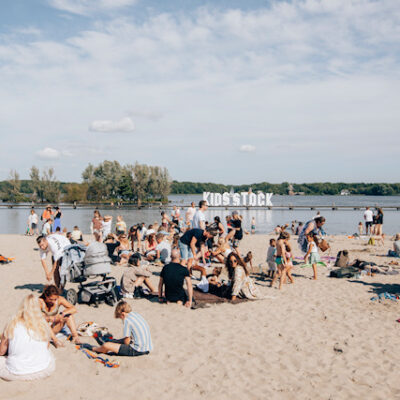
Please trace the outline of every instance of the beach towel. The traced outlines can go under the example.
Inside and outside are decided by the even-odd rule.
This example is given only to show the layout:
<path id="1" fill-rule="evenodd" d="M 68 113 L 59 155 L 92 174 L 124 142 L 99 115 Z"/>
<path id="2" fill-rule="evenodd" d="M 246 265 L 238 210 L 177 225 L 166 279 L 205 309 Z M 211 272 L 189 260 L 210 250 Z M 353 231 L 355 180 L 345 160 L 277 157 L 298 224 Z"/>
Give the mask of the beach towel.
<path id="1" fill-rule="evenodd" d="M 107 358 L 101 357 L 96 353 L 77 345 L 76 347 L 77 349 L 82 351 L 88 358 L 93 360 L 103 365 L 108 368 L 117 368 L 120 366 L 118 362 L 115 362 L 111 361 Z"/>
<path id="2" fill-rule="evenodd" d="M 231 302 L 231 300 L 227 298 L 217 296 L 213 294 L 209 293 L 205 293 L 199 290 L 195 289 L 193 292 L 193 298 L 195 302 L 196 305 L 207 304 L 214 304 Z M 244 299 L 238 298 L 233 304 L 235 304 L 248 301 L 248 299 Z"/>

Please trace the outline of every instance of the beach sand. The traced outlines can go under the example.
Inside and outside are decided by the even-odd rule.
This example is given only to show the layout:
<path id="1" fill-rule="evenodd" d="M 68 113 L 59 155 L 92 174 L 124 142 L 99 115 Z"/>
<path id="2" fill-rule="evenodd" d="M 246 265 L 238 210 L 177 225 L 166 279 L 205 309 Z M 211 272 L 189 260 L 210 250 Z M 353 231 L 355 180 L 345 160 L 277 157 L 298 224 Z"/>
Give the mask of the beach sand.
<path id="1" fill-rule="evenodd" d="M 391 399 L 400 398 L 400 381 L 397 367 L 400 344 L 399 302 L 387 300 L 381 303 L 369 299 L 379 291 L 400 292 L 399 275 L 391 276 L 377 275 L 360 279 L 335 279 L 326 277 L 327 269 L 319 267 L 318 281 L 311 281 L 312 269 L 295 267 L 295 285 L 285 285 L 282 291 L 267 287 L 268 281 L 256 281 L 262 293 L 273 298 L 238 304 L 222 304 L 194 310 L 174 305 L 163 305 L 143 299 L 128 300 L 132 307 L 147 320 L 151 328 L 154 350 L 149 356 L 134 358 L 110 357 L 120 361 L 120 368 L 109 369 L 91 360 L 69 343 L 63 348 L 52 350 L 56 357 L 56 371 L 50 378 L 35 382 L 0 382 L 0 399 L 97 399 L 101 398 L 180 399 Z M 38 292 L 44 283 L 44 276 L 34 238 L 17 235 L 0 235 L 0 254 L 17 258 L 12 264 L 0 266 L 0 324 L 2 328 L 17 308 L 22 298 L 33 291 Z M 381 264 L 390 260 L 375 254 L 386 254 L 393 242 L 387 240 L 384 248 L 365 245 L 366 240 L 355 240 L 342 237 L 329 238 L 333 256 L 341 249 L 351 249 L 351 259 L 357 258 L 374 261 Z M 103 304 L 98 308 L 78 305 L 77 322 L 92 321 L 109 328 L 116 338 L 122 335 L 122 322 L 113 318 L 113 308 Z M 252 249 L 255 264 L 264 263 L 270 236 L 266 235 L 245 236 L 241 246 L 242 253 Z M 113 267 L 113 276 L 120 277 L 125 267 Z M 293 239 L 294 256 L 301 255 Z M 153 276 L 154 283 L 158 283 L 158 276 Z"/>

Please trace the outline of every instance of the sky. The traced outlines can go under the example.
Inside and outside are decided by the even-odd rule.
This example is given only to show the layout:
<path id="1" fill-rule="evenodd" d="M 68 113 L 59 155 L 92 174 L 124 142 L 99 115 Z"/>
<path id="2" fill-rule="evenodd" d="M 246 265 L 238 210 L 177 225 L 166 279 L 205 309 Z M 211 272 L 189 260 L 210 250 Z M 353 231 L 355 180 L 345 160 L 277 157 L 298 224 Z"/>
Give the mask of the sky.
<path id="1" fill-rule="evenodd" d="M 262 182 L 399 182 L 400 161 L 400 2 L 396 0 L 245 0 L 14 0 L 2 2 L 0 17 L 0 126 L 1 147 L 0 179 L 7 179 L 11 169 L 16 169 L 22 178 L 28 178 L 31 166 L 55 168 L 56 176 L 63 181 L 80 181 L 82 172 L 88 163 L 97 164 L 105 160 L 117 160 L 122 164 L 143 163 L 166 167 L 174 180 L 239 184 Z"/>

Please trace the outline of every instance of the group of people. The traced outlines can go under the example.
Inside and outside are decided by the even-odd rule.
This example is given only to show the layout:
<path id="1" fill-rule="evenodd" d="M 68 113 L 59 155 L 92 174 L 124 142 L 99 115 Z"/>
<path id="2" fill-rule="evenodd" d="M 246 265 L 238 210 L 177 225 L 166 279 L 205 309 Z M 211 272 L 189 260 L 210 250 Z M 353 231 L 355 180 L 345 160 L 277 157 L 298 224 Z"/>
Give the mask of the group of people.
<path id="1" fill-rule="evenodd" d="M 371 234 L 369 235 L 383 236 L 383 220 L 384 214 L 382 208 L 376 207 L 375 215 L 370 207 L 366 207 L 366 209 L 363 215 L 365 223 L 365 235 Z M 363 234 L 363 225 L 360 221 L 358 228 L 360 237 Z"/>
<path id="2" fill-rule="evenodd" d="M 235 302 L 240 298 L 255 300 L 263 298 L 250 275 L 254 272 L 251 252 L 242 255 L 239 244 L 246 233 L 242 226 L 242 218 L 237 210 L 228 216 L 224 225 L 218 216 L 211 223 L 206 220 L 207 203 L 201 200 L 197 209 L 193 202 L 183 216 L 177 206 L 170 215 L 162 211 L 160 224 L 156 223 L 146 226 L 142 223 L 128 228 L 122 217 L 117 216 L 114 232 L 111 216 L 102 216 L 96 209 L 91 223 L 91 231 L 96 242 L 104 246 L 112 263 L 124 267 L 120 288 L 121 301 L 116 306 L 115 317 L 124 321 L 123 339 L 102 342 L 97 346 L 81 343 L 74 318 L 78 310 L 61 295 L 63 289 L 60 277 L 60 268 L 65 248 L 75 243 L 90 245 L 83 240 L 82 232 L 76 226 L 70 234 L 57 225 L 58 230 L 43 233 L 37 237 L 41 262 L 48 284 L 39 298 L 33 295 L 27 296 L 16 315 L 4 330 L 0 346 L 0 355 L 8 355 L 0 358 L 0 377 L 4 379 L 34 379 L 47 376 L 54 370 L 54 360 L 49 350 L 50 341 L 57 347 L 61 345 L 56 335 L 61 332 L 70 336 L 71 340 L 85 348 L 101 353 L 110 353 L 122 356 L 138 356 L 147 354 L 153 349 L 149 325 L 142 316 L 132 310 L 126 299 L 151 295 L 157 296 L 160 302 L 181 304 L 190 308 L 195 300 L 195 289 Z M 266 278 L 271 278 L 271 287 L 279 279 L 279 289 L 286 281 L 295 282 L 292 275 L 293 263 L 292 250 L 289 243 L 290 235 L 282 225 L 276 239 L 271 239 L 267 255 L 268 272 Z M 317 278 L 318 246 L 317 238 L 325 221 L 324 217 L 318 217 L 305 224 L 299 235 L 298 241 L 307 261 L 313 266 L 315 280 Z M 152 284 L 150 265 L 160 267 L 158 286 Z M 52 219 L 50 207 L 46 207 L 45 224 Z M 192 278 L 199 273 L 197 289 L 192 285 Z M 222 279 L 224 266 L 227 279 Z M 51 264 L 46 260 L 51 254 Z M 252 232 L 256 226 L 252 220 Z M 34 217 L 30 222 L 36 223 Z"/>

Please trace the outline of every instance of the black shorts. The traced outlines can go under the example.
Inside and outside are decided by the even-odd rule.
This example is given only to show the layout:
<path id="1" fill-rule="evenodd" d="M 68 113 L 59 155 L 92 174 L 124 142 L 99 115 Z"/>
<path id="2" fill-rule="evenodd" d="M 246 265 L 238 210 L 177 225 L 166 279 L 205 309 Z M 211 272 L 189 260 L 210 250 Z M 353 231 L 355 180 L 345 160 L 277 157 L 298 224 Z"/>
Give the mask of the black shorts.
<path id="1" fill-rule="evenodd" d="M 32 229 L 36 229 L 37 228 L 37 224 L 33 223 L 32 222 L 31 227 Z"/>
<path id="2" fill-rule="evenodd" d="M 145 355 L 149 354 L 149 351 L 144 352 L 140 352 L 134 349 L 132 346 L 124 344 L 121 344 L 117 355 L 120 356 L 128 356 L 133 357 L 138 356 Z"/>
<path id="3" fill-rule="evenodd" d="M 372 226 L 373 222 L 371 221 L 367 221 L 365 224 L 367 228 Z"/>

